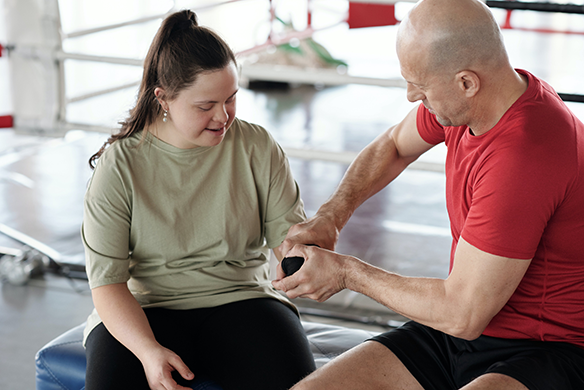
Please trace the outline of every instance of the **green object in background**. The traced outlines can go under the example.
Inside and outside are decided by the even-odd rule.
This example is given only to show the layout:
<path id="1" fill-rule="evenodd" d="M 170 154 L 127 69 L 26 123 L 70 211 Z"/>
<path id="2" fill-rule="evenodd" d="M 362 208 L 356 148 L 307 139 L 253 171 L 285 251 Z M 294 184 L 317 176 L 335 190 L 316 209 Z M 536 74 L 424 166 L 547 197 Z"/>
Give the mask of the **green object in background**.
<path id="1" fill-rule="evenodd" d="M 306 45 L 293 46 L 289 43 L 282 44 L 277 46 L 277 49 L 289 53 L 293 53 L 299 55 L 307 55 L 303 50 L 304 49 L 312 50 L 316 54 L 318 58 L 326 64 L 332 67 L 343 66 L 348 67 L 347 63 L 339 59 L 334 58 L 326 48 L 309 37 L 300 41 Z M 293 29 L 291 23 L 287 23 L 278 17 L 275 18 L 282 23 L 285 27 L 291 30 Z"/>

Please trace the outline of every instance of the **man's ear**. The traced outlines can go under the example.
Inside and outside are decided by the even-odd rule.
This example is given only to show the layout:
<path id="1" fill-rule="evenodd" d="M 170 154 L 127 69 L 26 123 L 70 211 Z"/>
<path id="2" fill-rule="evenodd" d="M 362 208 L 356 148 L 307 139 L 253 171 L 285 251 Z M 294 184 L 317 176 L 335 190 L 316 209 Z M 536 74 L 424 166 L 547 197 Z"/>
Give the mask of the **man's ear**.
<path id="1" fill-rule="evenodd" d="M 165 99 L 165 94 L 164 89 L 160 88 L 162 87 L 156 87 L 154 91 L 155 97 L 161 106 L 163 110 L 168 111 L 168 105 Z"/>
<path id="2" fill-rule="evenodd" d="M 468 98 L 473 97 L 477 94 L 480 89 L 481 84 L 480 79 L 476 73 L 468 70 L 464 70 L 459 72 L 456 76 L 459 87 Z"/>

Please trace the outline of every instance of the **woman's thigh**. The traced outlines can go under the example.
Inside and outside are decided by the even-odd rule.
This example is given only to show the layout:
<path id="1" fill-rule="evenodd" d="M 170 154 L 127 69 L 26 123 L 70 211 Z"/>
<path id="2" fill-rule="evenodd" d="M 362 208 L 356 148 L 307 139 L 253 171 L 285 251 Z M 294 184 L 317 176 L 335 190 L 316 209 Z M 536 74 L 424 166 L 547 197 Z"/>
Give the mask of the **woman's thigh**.
<path id="1" fill-rule="evenodd" d="M 303 328 L 298 317 L 289 307 L 274 299 L 251 299 L 218 307 L 202 326 L 200 343 L 206 360 L 203 364 L 206 372 L 226 390 L 265 389 L 275 390 L 288 389 L 315 369 L 313 357 Z"/>
<path id="2" fill-rule="evenodd" d="M 85 390 L 120 389 L 125 389 L 148 390 L 149 388 L 141 362 L 135 357 L 136 356 L 115 339 L 107 330 L 103 324 L 99 324 L 89 335 L 86 344 L 86 354 L 87 362 Z"/>
<path id="3" fill-rule="evenodd" d="M 197 376 L 209 377 L 221 384 L 224 390 L 267 389 L 273 390 L 289 388 L 315 369 L 313 357 L 303 328 L 298 317 L 289 307 L 274 299 L 264 298 L 241 301 L 212 308 L 188 310 L 145 309 L 152 330 L 160 344 L 176 353 Z M 141 362 L 108 332 L 104 325 L 100 324 L 89 334 L 86 351 L 87 361 L 86 389 L 149 389 Z M 174 375 L 181 385 L 188 386 L 187 382 Z"/>
<path id="4" fill-rule="evenodd" d="M 149 389 L 143 366 L 137 357 L 110 334 L 102 322 L 91 331 L 87 339 L 86 346 L 87 367 L 86 376 L 86 390 L 100 389 Z M 156 308 L 144 310 L 156 339 L 160 344 L 176 353 L 190 369 L 195 365 L 194 360 L 196 325 L 193 321 L 201 317 L 203 313 L 198 310 L 185 311 Z M 176 373 L 172 376 L 183 386 L 187 386 L 190 382 L 185 380 Z"/>

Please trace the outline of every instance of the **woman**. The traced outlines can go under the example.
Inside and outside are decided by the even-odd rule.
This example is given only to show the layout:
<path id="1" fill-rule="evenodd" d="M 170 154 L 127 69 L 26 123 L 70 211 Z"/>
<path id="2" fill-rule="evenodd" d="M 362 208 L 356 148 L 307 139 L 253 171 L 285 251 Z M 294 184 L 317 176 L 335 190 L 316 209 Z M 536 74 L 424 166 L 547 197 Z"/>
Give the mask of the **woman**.
<path id="1" fill-rule="evenodd" d="M 269 281 L 269 247 L 281 261 L 279 249 L 289 227 L 305 218 L 301 199 L 283 151 L 263 128 L 235 118 L 235 104 L 238 82 L 235 56 L 223 40 L 210 30 L 199 26 L 194 12 L 182 11 L 171 15 L 163 21 L 146 57 L 143 77 L 136 105 L 123 125 L 89 161 L 94 171 L 86 194 L 82 234 L 86 250 L 87 270 L 96 310 L 90 315 L 85 333 L 87 361 L 86 389 L 187 389 L 195 377 L 205 376 L 220 384 L 223 389 L 287 389 L 314 369 L 314 362 L 294 306 L 273 289 Z"/>

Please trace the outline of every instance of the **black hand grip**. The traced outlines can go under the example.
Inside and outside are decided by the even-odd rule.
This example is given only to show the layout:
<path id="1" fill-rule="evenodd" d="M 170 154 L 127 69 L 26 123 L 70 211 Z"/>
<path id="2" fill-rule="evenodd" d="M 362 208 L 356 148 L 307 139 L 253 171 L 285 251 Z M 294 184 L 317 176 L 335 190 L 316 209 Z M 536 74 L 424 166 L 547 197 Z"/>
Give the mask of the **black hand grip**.
<path id="1" fill-rule="evenodd" d="M 299 270 L 302 266 L 304 262 L 304 258 L 295 256 L 293 257 L 287 257 L 282 260 L 282 268 L 287 277 L 293 274 Z"/>

